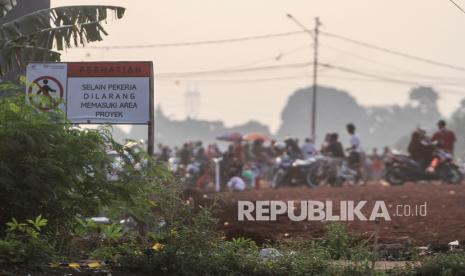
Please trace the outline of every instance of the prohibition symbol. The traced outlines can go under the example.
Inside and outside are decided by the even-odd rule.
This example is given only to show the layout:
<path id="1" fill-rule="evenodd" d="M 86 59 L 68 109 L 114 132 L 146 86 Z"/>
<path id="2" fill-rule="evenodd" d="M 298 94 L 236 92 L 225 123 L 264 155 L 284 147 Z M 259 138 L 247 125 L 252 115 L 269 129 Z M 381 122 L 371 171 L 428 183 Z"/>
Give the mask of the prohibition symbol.
<path id="1" fill-rule="evenodd" d="M 57 107 L 63 100 L 64 92 L 63 85 L 55 78 L 51 76 L 42 76 L 32 81 L 28 89 L 28 96 L 30 103 L 43 111 L 48 111 L 53 109 Z"/>

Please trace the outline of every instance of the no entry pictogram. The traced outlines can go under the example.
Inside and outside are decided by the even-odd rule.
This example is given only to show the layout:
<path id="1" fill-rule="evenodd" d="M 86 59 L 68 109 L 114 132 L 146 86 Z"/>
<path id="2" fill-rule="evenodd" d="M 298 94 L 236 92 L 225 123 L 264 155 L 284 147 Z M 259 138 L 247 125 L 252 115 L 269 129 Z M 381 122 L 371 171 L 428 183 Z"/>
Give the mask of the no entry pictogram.
<path id="1" fill-rule="evenodd" d="M 56 63 L 30 63 L 27 67 L 27 78 L 28 84 L 25 92 L 28 103 L 43 112 L 49 112 L 58 109 L 62 111 L 68 122 L 75 124 L 115 124 L 148 125 L 148 152 L 153 155 L 154 143 L 154 99 L 153 76 L 153 63 L 146 61 L 116 61 L 106 62 L 78 62 Z"/>
<path id="2" fill-rule="evenodd" d="M 63 85 L 55 78 L 51 76 L 41 76 L 41 77 L 34 79 L 29 86 L 28 91 L 28 97 L 31 104 L 35 106 L 41 110 L 46 111 L 56 108 L 63 101 L 64 93 Z M 34 96 L 40 96 L 40 95 L 44 96 L 45 100 L 43 101 L 39 99 L 34 100 Z"/>

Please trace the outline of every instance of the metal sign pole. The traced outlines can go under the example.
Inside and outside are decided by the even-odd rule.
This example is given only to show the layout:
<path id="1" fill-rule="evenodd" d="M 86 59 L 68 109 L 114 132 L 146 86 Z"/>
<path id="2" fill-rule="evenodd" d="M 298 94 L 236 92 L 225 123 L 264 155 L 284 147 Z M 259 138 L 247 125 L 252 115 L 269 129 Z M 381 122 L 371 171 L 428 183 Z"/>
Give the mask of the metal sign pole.
<path id="1" fill-rule="evenodd" d="M 151 69 L 150 78 L 150 92 L 149 101 L 150 99 L 149 108 L 149 117 L 148 130 L 147 151 L 150 156 L 154 156 L 154 144 L 155 140 L 154 133 L 154 75 L 153 64 L 154 63 L 150 62 L 150 71 Z"/>

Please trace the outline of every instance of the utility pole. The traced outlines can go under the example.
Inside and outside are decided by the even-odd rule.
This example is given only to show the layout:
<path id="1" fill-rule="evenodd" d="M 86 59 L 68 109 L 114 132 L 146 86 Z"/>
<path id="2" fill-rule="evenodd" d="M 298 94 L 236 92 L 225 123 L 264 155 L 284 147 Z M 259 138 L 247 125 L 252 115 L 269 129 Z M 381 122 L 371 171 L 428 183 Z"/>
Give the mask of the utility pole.
<path id="1" fill-rule="evenodd" d="M 318 62 L 318 44 L 319 28 L 321 24 L 318 16 L 315 19 L 315 25 L 313 37 L 314 39 L 314 50 L 313 73 L 313 85 L 312 98 L 311 131 L 311 136 L 315 143 L 316 135 L 316 130 L 317 98 L 317 91 L 318 93 L 317 84 Z"/>
<path id="2" fill-rule="evenodd" d="M 288 19 L 289 18 L 301 28 L 307 32 L 313 39 L 314 54 L 313 61 L 313 82 L 312 97 L 311 95 L 312 101 L 311 106 L 312 106 L 310 114 L 311 118 L 310 122 L 310 136 L 315 142 L 316 136 L 316 128 L 317 106 L 317 84 L 318 62 L 318 45 L 319 27 L 322 26 L 318 16 L 315 19 L 315 26 L 313 31 L 310 30 L 293 16 L 292 14 L 287 14 Z"/>

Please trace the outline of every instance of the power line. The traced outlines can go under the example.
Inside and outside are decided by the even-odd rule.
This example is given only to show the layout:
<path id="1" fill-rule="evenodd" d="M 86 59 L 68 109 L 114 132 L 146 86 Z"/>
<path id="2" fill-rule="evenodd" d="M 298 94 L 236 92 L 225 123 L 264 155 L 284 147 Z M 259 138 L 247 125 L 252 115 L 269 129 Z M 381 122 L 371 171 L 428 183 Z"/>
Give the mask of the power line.
<path id="1" fill-rule="evenodd" d="M 388 67 L 398 70 L 396 71 L 382 71 L 383 74 L 398 75 L 407 75 L 421 78 L 426 79 L 441 80 L 461 82 L 465 81 L 465 78 L 456 78 L 448 76 L 435 76 L 423 74 L 408 70 L 402 67 L 386 63 L 360 55 L 326 44 L 319 44 L 325 48 L 330 49 L 364 61 L 380 66 L 384 67 Z M 399 70 L 404 71 L 404 73 L 398 72 Z M 454 84 L 459 84 L 458 82 Z"/>
<path id="2" fill-rule="evenodd" d="M 335 79 L 348 80 L 359 81 L 374 82 L 378 82 L 381 81 L 376 79 L 370 78 L 364 78 L 358 77 L 360 78 L 354 77 L 350 77 L 341 75 L 334 75 L 322 74 L 321 77 L 324 78 Z"/>
<path id="3" fill-rule="evenodd" d="M 296 24 L 303 29 L 308 34 L 313 38 L 314 38 L 314 31 L 313 31 L 309 29 L 296 18 L 291 14 L 287 14 L 286 16 L 290 19 Z"/>
<path id="4" fill-rule="evenodd" d="M 364 42 L 339 35 L 326 32 L 320 31 L 321 34 L 326 36 L 331 37 L 349 42 L 358 45 L 372 49 L 380 51 L 410 59 L 426 63 L 433 65 L 461 71 L 465 71 L 465 67 L 458 66 L 446 63 L 425 58 L 416 56 L 398 51 L 389 49 L 384 47 Z"/>
<path id="5" fill-rule="evenodd" d="M 375 74 L 369 73 L 364 72 L 349 68 L 345 67 L 328 64 L 321 64 L 321 66 L 332 69 L 334 69 L 345 72 L 363 76 L 372 78 L 384 81 L 404 84 L 415 85 L 420 85 L 420 83 L 399 79 L 381 76 Z"/>
<path id="6" fill-rule="evenodd" d="M 249 66 L 255 65 L 271 61 L 279 61 L 285 57 L 289 56 L 290 55 L 301 51 L 308 48 L 313 45 L 310 45 L 306 44 L 306 45 L 301 46 L 284 52 L 263 58 L 262 58 L 255 60 L 239 65 L 232 66 L 220 69 L 220 70 L 227 69 L 232 69 L 243 68 Z"/>
<path id="7" fill-rule="evenodd" d="M 157 77 L 166 78 L 177 78 L 185 76 L 207 75 L 218 74 L 240 73 L 245 72 L 261 71 L 268 70 L 282 69 L 291 68 L 299 68 L 306 67 L 312 65 L 312 62 L 305 62 L 301 63 L 293 63 L 289 64 L 277 65 L 257 67 L 242 68 L 234 69 L 225 69 L 215 70 L 199 71 L 183 72 L 179 72 L 161 73 L 157 74 Z"/>
<path id="8" fill-rule="evenodd" d="M 255 71 L 289 68 L 300 68 L 310 66 L 311 62 L 305 63 L 298 63 L 274 66 L 254 67 L 250 68 L 217 70 L 205 71 L 170 73 L 158 74 L 161 80 L 174 80 L 178 85 L 178 82 L 205 82 L 237 84 L 244 83 L 270 82 L 293 79 L 302 79 L 310 77 L 310 74 L 298 75 L 281 76 L 262 78 L 224 79 L 185 79 L 182 77 L 194 77 L 197 75 L 202 76 L 212 74 L 210 75 L 233 73 L 239 73 Z M 430 83 L 426 83 L 423 81 L 418 81 L 387 77 L 346 67 L 322 63 L 320 65 L 322 68 L 339 70 L 339 71 L 364 77 L 366 78 L 353 78 L 342 76 L 326 75 L 322 75 L 323 78 L 330 78 L 360 81 L 372 81 L 392 83 L 412 86 L 429 85 L 440 86 L 445 84 Z M 441 88 L 440 93 L 448 93 L 460 95 L 465 95 L 465 91 L 446 89 Z"/>
<path id="9" fill-rule="evenodd" d="M 360 60 L 362 60 L 379 66 L 388 67 L 398 70 L 402 70 L 407 72 L 411 72 L 412 71 L 407 71 L 399 66 L 397 66 L 390 64 L 378 61 L 379 60 L 372 59 L 365 56 L 359 55 L 343 49 L 326 44 L 321 43 L 319 44 L 325 48 L 330 49 L 334 51 L 340 52 L 349 56 L 351 56 Z"/>
<path id="10" fill-rule="evenodd" d="M 211 40 L 196 41 L 186 42 L 164 43 L 154 44 L 126 45 L 112 46 L 96 46 L 76 49 L 91 49 L 95 50 L 96 49 L 100 50 L 119 49 L 151 48 L 174 47 L 190 46 L 205 45 L 214 44 L 231 43 L 248 41 L 253 40 L 258 40 L 274 38 L 290 36 L 307 33 L 304 31 L 292 31 L 294 32 L 289 32 L 269 34 L 263 35 L 249 36 L 234 38 Z"/>
<path id="11" fill-rule="evenodd" d="M 454 1 L 453 0 L 449 0 L 452 4 L 456 6 L 462 13 L 465 13 L 465 10 L 459 5 Z"/>
<path id="12" fill-rule="evenodd" d="M 331 69 L 335 69 L 344 72 L 348 73 L 362 76 L 374 79 L 379 81 L 393 83 L 408 85 L 413 85 L 417 86 L 426 85 L 434 85 L 434 84 L 401 79 L 382 76 L 353 69 L 341 66 L 332 65 L 328 64 L 319 64 L 323 67 Z M 448 93 L 452 94 L 465 95 L 465 91 L 454 90 L 448 89 L 441 89 L 441 92 Z M 350 80 L 358 80 L 369 81 L 369 79 L 352 79 Z M 338 76 L 327 76 L 333 78 L 338 78 Z M 349 78 L 344 78 L 347 79 Z"/>
<path id="13" fill-rule="evenodd" d="M 391 81 L 376 79 L 363 75 L 366 78 L 359 78 L 343 76 L 323 74 L 321 78 L 329 78 L 347 80 L 359 81 L 374 82 L 381 82 L 379 81 L 394 83 Z M 420 83 L 424 85 L 437 86 L 456 86 L 458 85 L 443 83 Z M 407 83 L 398 83 L 396 80 L 395 84 L 405 84 Z M 350 73 L 355 74 L 354 72 L 350 72 Z M 409 83 L 407 84 L 409 85 L 411 84 Z M 412 83 L 414 83 L 413 80 Z"/>
<path id="14" fill-rule="evenodd" d="M 223 83 L 234 83 L 232 84 L 239 83 L 237 84 L 244 83 L 269 82 L 279 81 L 293 79 L 307 79 L 312 75 L 291 75 L 287 76 L 281 76 L 262 78 L 258 78 L 228 79 L 177 79 L 174 81 L 179 82 L 197 82 L 201 83 L 202 82 Z"/>

